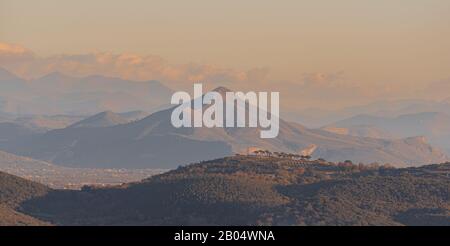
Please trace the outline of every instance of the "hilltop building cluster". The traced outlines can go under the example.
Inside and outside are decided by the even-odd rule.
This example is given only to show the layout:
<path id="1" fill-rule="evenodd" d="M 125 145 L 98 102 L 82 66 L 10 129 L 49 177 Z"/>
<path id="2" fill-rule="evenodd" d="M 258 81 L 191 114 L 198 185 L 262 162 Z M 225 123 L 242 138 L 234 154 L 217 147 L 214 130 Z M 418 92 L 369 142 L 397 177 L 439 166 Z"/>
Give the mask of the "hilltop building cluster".
<path id="1" fill-rule="evenodd" d="M 310 160 L 312 157 L 309 155 L 303 155 L 291 153 L 279 152 L 272 152 L 268 150 L 256 150 L 251 152 L 247 155 L 253 156 L 270 157 L 286 158 L 294 160 Z"/>

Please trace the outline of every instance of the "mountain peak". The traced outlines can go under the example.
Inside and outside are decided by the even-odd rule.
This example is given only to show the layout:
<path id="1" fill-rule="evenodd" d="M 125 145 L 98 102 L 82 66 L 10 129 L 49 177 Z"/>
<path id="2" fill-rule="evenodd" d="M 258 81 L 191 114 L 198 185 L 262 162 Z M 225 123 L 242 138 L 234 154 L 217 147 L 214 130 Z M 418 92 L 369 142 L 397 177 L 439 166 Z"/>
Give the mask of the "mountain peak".
<path id="1" fill-rule="evenodd" d="M 128 123 L 128 122 L 125 118 L 118 114 L 111 111 L 105 111 L 94 115 L 75 123 L 68 127 L 69 128 L 78 128 L 82 127 L 86 128 L 99 127 L 104 127 L 111 126 Z"/>
<path id="2" fill-rule="evenodd" d="M 230 92 L 232 91 L 227 88 L 222 86 L 220 86 L 216 88 L 212 91 L 220 93 L 222 94 L 223 93 Z"/>

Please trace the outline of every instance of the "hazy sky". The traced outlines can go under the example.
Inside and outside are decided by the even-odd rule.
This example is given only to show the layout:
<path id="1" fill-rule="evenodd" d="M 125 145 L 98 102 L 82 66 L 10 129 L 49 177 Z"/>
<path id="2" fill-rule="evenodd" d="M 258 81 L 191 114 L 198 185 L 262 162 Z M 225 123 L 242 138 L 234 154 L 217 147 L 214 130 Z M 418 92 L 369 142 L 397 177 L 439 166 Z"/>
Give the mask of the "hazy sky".
<path id="1" fill-rule="evenodd" d="M 347 90 L 341 83 L 355 87 L 379 88 L 387 90 L 410 91 L 412 87 L 438 81 L 447 81 L 450 77 L 450 0 L 389 0 L 367 1 L 363 0 L 327 1 L 266 1 L 258 0 L 236 1 L 169 1 L 130 0 L 126 1 L 88 0 L 69 1 L 59 0 L 26 1 L 22 0 L 0 0 L 0 42 L 20 45 L 29 49 L 40 57 L 50 57 L 61 54 L 85 54 L 95 52 L 110 52 L 114 54 L 131 53 L 144 56 L 155 55 L 172 64 L 205 64 L 235 71 L 247 71 L 257 68 L 261 71 L 268 71 L 267 80 L 274 81 L 273 87 L 290 88 L 298 84 L 321 87 L 323 83 L 338 83 L 332 85 Z"/>

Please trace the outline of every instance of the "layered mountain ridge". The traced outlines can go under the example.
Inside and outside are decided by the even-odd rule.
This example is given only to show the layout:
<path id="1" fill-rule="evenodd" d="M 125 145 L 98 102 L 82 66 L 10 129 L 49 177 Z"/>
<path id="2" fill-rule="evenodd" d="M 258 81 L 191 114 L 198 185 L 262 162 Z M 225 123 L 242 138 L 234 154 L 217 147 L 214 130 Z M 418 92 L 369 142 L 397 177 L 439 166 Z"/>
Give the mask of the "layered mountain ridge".
<path id="1" fill-rule="evenodd" d="M 275 151 L 299 153 L 313 145 L 317 146 L 313 154 L 314 158 L 322 158 L 332 161 L 351 160 L 355 162 L 372 163 L 370 162 L 389 163 L 399 166 L 408 166 L 421 165 L 425 163 L 439 163 L 447 160 L 447 156 L 440 151 L 434 148 L 421 138 L 394 139 L 390 140 L 361 137 L 348 136 L 332 133 L 318 129 L 308 129 L 299 124 L 288 122 L 280 119 L 280 129 L 278 137 L 271 139 L 260 139 L 260 128 L 204 128 L 176 128 L 170 123 L 172 108 L 155 112 L 146 118 L 129 123 L 106 127 L 89 128 L 85 127 L 59 129 L 35 136 L 30 140 L 15 143 L 6 149 L 10 152 L 67 166 L 82 167 L 172 168 L 181 164 L 225 156 L 235 153 L 246 153 L 248 149 L 253 147 Z M 227 88 L 219 88 L 223 93 Z"/>

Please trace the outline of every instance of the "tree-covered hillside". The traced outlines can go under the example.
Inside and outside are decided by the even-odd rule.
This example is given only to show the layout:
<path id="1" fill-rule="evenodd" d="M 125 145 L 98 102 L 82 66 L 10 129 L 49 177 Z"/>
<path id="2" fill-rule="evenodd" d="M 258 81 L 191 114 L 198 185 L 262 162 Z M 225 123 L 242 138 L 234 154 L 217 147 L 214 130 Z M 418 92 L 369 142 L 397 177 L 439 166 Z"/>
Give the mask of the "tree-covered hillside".
<path id="1" fill-rule="evenodd" d="M 30 199 L 21 204 L 21 211 L 29 215 L 60 225 L 450 225 L 450 163 L 412 168 L 397 169 L 387 166 L 367 165 L 354 165 L 349 161 L 342 163 L 332 163 L 321 160 L 312 161 L 266 156 L 235 156 L 184 166 L 172 171 L 139 182 L 111 188 L 86 187 L 81 191 L 70 191 L 54 190 L 43 196 Z"/>

